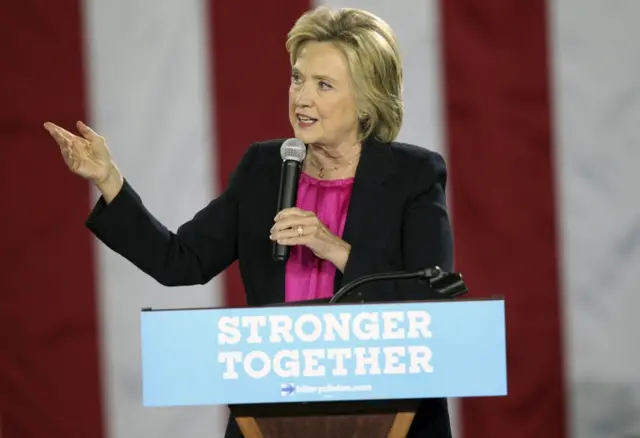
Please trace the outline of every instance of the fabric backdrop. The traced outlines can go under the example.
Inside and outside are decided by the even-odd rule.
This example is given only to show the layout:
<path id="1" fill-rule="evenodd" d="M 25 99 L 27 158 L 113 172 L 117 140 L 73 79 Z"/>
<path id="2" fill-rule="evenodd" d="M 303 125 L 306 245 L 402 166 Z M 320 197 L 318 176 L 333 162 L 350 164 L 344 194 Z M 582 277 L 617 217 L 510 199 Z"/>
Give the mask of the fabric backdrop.
<path id="1" fill-rule="evenodd" d="M 230 173 L 251 141 L 291 135 L 286 109 L 289 67 L 283 41 L 296 18 L 311 6 L 310 0 L 63 0 L 44 2 L 8 0 L 0 4 L 0 137 L 1 261 L 0 300 L 0 435 L 4 438 L 64 437 L 68 438 L 221 437 L 228 410 L 212 407 L 145 409 L 141 406 L 139 312 L 142 307 L 176 307 L 242 304 L 244 295 L 235 267 L 205 287 L 164 288 L 95 241 L 82 224 L 97 196 L 89 184 L 68 172 L 42 124 L 47 119 L 73 130 L 76 119 L 84 120 L 106 137 L 119 166 L 154 214 L 173 230 L 223 189 Z M 444 153 L 450 170 L 449 197 L 456 239 L 456 269 L 464 273 L 473 297 L 505 295 L 507 308 L 509 396 L 451 401 L 457 438 L 618 438 L 640 436 L 640 349 L 637 342 L 640 274 L 634 268 L 640 266 L 639 148 L 640 92 L 640 3 L 636 0 L 468 0 L 352 0 L 326 0 L 323 4 L 366 8 L 386 19 L 398 33 L 405 67 L 406 119 L 399 139 Z"/>

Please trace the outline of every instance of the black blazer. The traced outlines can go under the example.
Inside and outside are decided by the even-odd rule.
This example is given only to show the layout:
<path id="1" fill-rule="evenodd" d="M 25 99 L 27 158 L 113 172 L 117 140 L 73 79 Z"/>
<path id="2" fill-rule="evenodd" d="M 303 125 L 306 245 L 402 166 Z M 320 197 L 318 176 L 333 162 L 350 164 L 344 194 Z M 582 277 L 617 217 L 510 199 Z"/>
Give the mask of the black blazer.
<path id="1" fill-rule="evenodd" d="M 174 232 L 167 229 L 144 206 L 140 198 L 126 180 L 122 189 L 108 206 L 101 197 L 86 220 L 86 226 L 106 245 L 162 284 L 169 286 L 205 284 L 238 259 L 248 306 L 258 306 L 284 302 L 284 264 L 272 261 L 269 233 L 275 215 L 281 169 L 280 146 L 284 139 L 254 143 L 246 152 L 231 178 L 225 191 Z M 364 143 L 356 174 L 343 237 L 351 246 L 351 252 L 343 274 L 336 270 L 334 294 L 343 284 L 370 273 L 400 270 L 417 270 L 437 265 L 451 271 L 453 262 L 453 239 L 446 206 L 445 192 L 447 172 L 443 158 L 437 153 L 412 145 L 400 143 L 385 143 L 369 140 Z M 409 437 L 447 438 L 451 437 L 446 400 L 429 399 L 422 402 L 411 429 Z M 429 298 L 431 292 L 425 283 L 404 281 L 395 283 L 384 282 L 370 283 L 360 290 L 368 301 L 379 301 Z M 235 421 L 229 421 L 225 437 L 230 438 L 241 437 Z"/>

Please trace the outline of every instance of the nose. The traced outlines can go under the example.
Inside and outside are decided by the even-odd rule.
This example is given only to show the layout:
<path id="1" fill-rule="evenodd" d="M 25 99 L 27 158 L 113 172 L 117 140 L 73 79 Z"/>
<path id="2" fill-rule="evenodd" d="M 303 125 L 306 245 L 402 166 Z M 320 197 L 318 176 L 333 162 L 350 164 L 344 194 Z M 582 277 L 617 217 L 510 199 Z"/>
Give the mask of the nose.
<path id="1" fill-rule="evenodd" d="M 297 94 L 295 101 L 297 106 L 302 107 L 307 107 L 311 106 L 313 102 L 312 91 L 310 86 L 307 82 L 306 84 L 302 84 L 298 87 Z"/>

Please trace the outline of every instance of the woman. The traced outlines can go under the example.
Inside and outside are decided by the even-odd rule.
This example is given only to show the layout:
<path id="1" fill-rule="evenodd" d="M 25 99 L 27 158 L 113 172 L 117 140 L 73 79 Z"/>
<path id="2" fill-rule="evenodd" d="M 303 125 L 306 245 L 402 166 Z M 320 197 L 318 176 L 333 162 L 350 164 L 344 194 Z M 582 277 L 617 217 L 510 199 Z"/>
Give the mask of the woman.
<path id="1" fill-rule="evenodd" d="M 371 13 L 352 9 L 332 10 L 320 8 L 301 16 L 289 34 L 287 42 L 292 68 L 289 96 L 289 117 L 294 135 L 308 146 L 299 182 L 297 207 L 275 212 L 281 163 L 279 150 L 283 139 L 253 143 L 243 157 L 224 192 L 173 233 L 147 211 L 139 197 L 117 168 L 104 139 L 80 121 L 77 125 L 79 137 L 49 122 L 44 125 L 59 145 L 66 164 L 73 172 L 92 181 L 103 194 L 86 222 L 88 227 L 102 242 L 166 286 L 205 284 L 238 258 L 248 306 L 331 297 L 342 284 L 374 272 L 421 269 L 437 265 L 448 271 L 452 266 L 452 237 L 445 202 L 446 169 L 442 157 L 421 147 L 394 142 L 403 120 L 401 63 L 395 38 L 389 26 Z M 446 400 L 424 400 L 408 436 L 450 437 Z M 416 283 L 379 283 L 370 284 L 362 291 L 370 301 L 395 300 L 429 297 L 428 285 Z M 270 255 L 273 240 L 291 247 L 291 254 L 285 265 L 274 261 Z M 241 436 L 234 421 L 230 421 L 226 436 Z"/>

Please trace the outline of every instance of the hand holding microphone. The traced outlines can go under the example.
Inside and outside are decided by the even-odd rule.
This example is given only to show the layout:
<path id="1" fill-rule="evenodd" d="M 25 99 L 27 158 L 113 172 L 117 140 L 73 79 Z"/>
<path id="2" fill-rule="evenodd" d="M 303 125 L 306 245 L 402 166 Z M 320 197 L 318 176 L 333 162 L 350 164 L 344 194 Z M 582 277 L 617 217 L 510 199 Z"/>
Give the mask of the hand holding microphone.
<path id="1" fill-rule="evenodd" d="M 277 208 L 278 213 L 274 219 L 275 223 L 271 230 L 271 239 L 273 243 L 273 258 L 277 261 L 285 261 L 289 258 L 290 246 L 297 245 L 307 246 L 317 257 L 331 261 L 339 270 L 343 271 L 350 252 L 350 245 L 329 231 L 313 212 L 296 208 L 298 183 L 302 164 L 306 155 L 306 148 L 303 142 L 297 139 L 287 139 L 281 147 L 281 156 L 283 160 Z"/>

